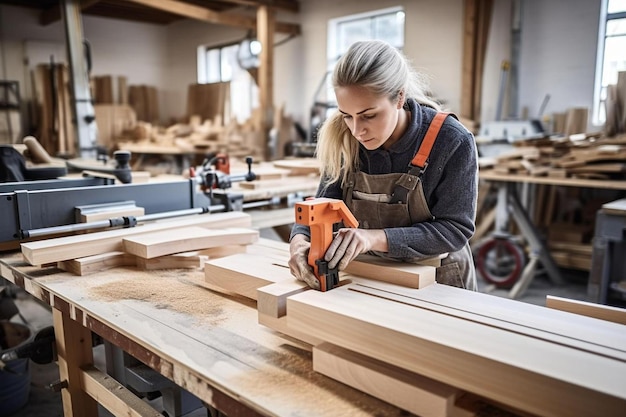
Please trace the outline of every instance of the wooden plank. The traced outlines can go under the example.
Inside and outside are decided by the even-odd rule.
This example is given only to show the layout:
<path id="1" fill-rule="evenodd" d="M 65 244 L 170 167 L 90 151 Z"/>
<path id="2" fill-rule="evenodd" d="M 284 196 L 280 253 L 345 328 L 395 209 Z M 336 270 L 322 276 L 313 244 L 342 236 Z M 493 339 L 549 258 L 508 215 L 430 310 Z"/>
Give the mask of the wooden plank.
<path id="1" fill-rule="evenodd" d="M 340 346 L 476 394 L 526 412 L 542 415 L 576 415 L 595 416 L 620 415 L 626 406 L 626 362 L 564 346 L 458 318 L 350 291 L 348 285 L 327 292 L 307 291 L 290 297 L 287 302 L 289 326 Z"/>
<path id="2" fill-rule="evenodd" d="M 136 257 L 120 251 L 114 251 L 80 258 L 61 261 L 56 264 L 58 268 L 81 276 L 103 271 L 113 268 L 123 266 L 136 266 Z"/>
<path id="3" fill-rule="evenodd" d="M 287 321 L 287 317 L 274 317 L 264 314 L 258 314 L 258 323 L 285 336 L 290 340 L 298 342 L 300 344 L 305 344 L 304 346 L 307 350 L 311 350 L 313 346 L 323 343 L 323 340 L 312 336 L 305 332 L 289 327 Z"/>
<path id="4" fill-rule="evenodd" d="M 63 237 L 32 242 L 21 243 L 22 253 L 27 261 L 32 265 L 38 265 L 105 253 L 124 250 L 122 241 L 125 237 L 162 230 L 168 230 L 195 225 L 208 228 L 239 227 L 251 227 L 250 215 L 240 212 L 221 213 L 190 216 L 182 218 L 142 225 L 132 228 L 117 229 L 74 236 Z"/>
<path id="5" fill-rule="evenodd" d="M 616 323 L 626 325 L 626 309 L 605 305 L 598 304 L 548 295 L 546 298 L 546 307 L 581 315 L 587 316 Z"/>
<path id="6" fill-rule="evenodd" d="M 233 292 L 254 300 L 257 300 L 257 289 L 266 285 L 281 281 L 294 279 L 287 265 L 281 260 L 259 255 L 247 254 L 238 254 L 214 260 L 210 260 L 205 263 L 205 280 L 209 284 L 225 290 Z"/>
<path id="7" fill-rule="evenodd" d="M 139 257 L 136 257 L 137 268 L 146 270 L 169 269 L 175 269 L 179 268 L 186 269 L 196 269 L 203 268 L 205 262 L 210 258 L 205 255 L 201 255 L 199 251 L 192 251 L 188 252 L 179 253 L 161 256 L 148 259 Z"/>
<path id="8" fill-rule="evenodd" d="M 423 288 L 435 282 L 436 267 L 432 266 L 401 262 L 369 255 L 361 255 L 349 264 L 345 271 L 347 273 L 363 277 L 382 281 L 413 288 Z"/>
<path id="9" fill-rule="evenodd" d="M 145 259 L 149 259 L 166 255 L 228 245 L 251 244 L 258 239 L 259 232 L 252 229 L 239 228 L 209 229 L 195 226 L 191 227 L 178 228 L 174 233 L 170 230 L 159 231 L 123 238 L 124 251 Z"/>
<path id="10" fill-rule="evenodd" d="M 375 294 L 383 298 L 402 297 L 401 302 L 451 316 L 501 328 L 515 328 L 518 332 L 535 337 L 550 338 L 554 335 L 558 335 L 559 339 L 551 339 L 560 343 L 580 347 L 583 340 L 593 340 L 592 344 L 584 343 L 585 347 L 589 349 L 603 348 L 606 355 L 626 360 L 626 334 L 620 332 L 618 325 L 568 313 L 548 310 L 544 307 L 442 285 L 433 285 L 419 290 L 366 280 L 356 277 L 350 277 L 355 284 L 350 289 L 367 293 L 368 289 L 384 291 L 388 294 Z"/>
<path id="11" fill-rule="evenodd" d="M 156 410 L 149 404 L 138 397 L 125 387 L 108 375 L 100 371 L 92 366 L 81 368 L 81 388 L 91 397 L 108 410 L 114 415 L 118 416 L 137 417 L 152 417 L 165 416 Z"/>
<path id="12" fill-rule="evenodd" d="M 424 417 L 446 417 L 451 414 L 459 390 L 455 388 L 437 381 L 375 359 L 340 347 L 329 343 L 323 343 L 313 348 L 313 369 L 318 372 L 369 394 L 417 415 Z"/>

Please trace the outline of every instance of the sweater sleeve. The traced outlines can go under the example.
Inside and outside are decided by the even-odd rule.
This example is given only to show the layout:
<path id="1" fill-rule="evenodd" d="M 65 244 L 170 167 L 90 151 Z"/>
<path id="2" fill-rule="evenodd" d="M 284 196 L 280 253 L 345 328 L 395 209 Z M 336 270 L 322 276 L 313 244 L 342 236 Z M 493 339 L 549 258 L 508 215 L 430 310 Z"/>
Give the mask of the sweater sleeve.
<path id="1" fill-rule="evenodd" d="M 433 152 L 439 151 L 438 158 L 430 164 L 423 178 L 429 209 L 435 220 L 415 224 L 409 227 L 385 228 L 389 249 L 388 256 L 396 258 L 422 258 L 431 257 L 442 253 L 458 251 L 465 245 L 473 234 L 475 229 L 475 218 L 478 178 L 477 152 L 473 136 L 468 132 L 458 128 L 456 146 L 449 149 L 443 149 L 448 145 L 442 144 L 439 149 L 433 148 Z M 447 158 L 441 155 L 447 153 Z"/>

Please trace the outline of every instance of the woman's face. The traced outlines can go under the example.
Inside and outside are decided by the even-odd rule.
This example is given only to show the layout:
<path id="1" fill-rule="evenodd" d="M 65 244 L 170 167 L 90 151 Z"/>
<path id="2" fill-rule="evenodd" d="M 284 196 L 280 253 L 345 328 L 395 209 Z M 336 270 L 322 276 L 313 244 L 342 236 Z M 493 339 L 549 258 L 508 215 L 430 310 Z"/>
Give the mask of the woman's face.
<path id="1" fill-rule="evenodd" d="M 339 110 L 352 134 L 366 149 L 373 150 L 382 146 L 387 149 L 400 138 L 406 128 L 406 115 L 402 108 L 404 101 L 401 97 L 395 104 L 388 97 L 374 95 L 368 89 L 358 86 L 336 87 L 335 91 Z"/>

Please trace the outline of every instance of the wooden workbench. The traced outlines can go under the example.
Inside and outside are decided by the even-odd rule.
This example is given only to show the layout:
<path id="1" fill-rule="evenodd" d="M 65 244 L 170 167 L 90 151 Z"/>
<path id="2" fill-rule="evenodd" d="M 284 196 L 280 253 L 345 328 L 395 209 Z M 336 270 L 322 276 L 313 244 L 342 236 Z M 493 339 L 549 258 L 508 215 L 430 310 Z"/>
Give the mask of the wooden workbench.
<path id="1" fill-rule="evenodd" d="M 88 417 L 97 415 L 95 399 L 118 415 L 127 415 L 130 408 L 141 408 L 145 403 L 135 404 L 122 386 L 111 387 L 111 378 L 101 376 L 93 367 L 90 331 L 122 349 L 198 397 L 205 403 L 231 415 L 304 416 L 364 416 L 375 415 L 398 416 L 407 414 L 390 405 L 314 372 L 312 368 L 310 353 L 305 346 L 289 342 L 272 331 L 258 324 L 256 308 L 253 302 L 237 296 L 229 296 L 204 288 L 204 272 L 181 270 L 141 271 L 130 268 L 118 268 L 83 277 L 70 274 L 53 267 L 39 268 L 23 263 L 21 253 L 0 254 L 0 272 L 3 278 L 23 288 L 35 297 L 52 306 L 61 378 L 69 384 L 62 392 L 65 415 Z"/>

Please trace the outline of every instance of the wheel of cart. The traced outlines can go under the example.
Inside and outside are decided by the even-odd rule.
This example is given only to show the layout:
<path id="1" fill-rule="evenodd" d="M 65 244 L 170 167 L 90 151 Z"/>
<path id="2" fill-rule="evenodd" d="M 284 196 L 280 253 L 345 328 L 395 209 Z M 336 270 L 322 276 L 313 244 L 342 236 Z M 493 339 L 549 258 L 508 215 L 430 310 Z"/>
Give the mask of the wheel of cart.
<path id="1" fill-rule="evenodd" d="M 494 235 L 481 243 L 475 252 L 475 261 L 478 274 L 486 281 L 500 288 L 510 288 L 517 282 L 523 271 L 526 263 L 526 257 L 523 249 L 520 244 L 511 236 L 507 235 Z"/>

